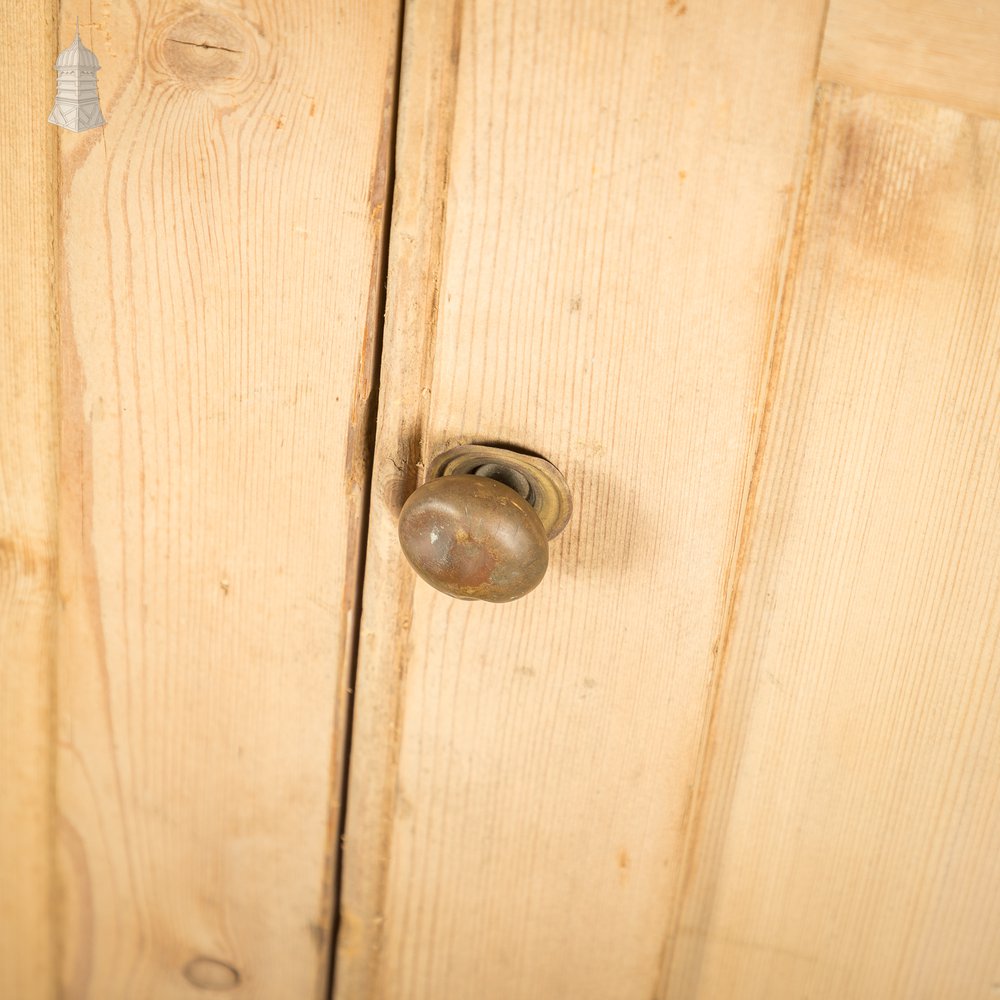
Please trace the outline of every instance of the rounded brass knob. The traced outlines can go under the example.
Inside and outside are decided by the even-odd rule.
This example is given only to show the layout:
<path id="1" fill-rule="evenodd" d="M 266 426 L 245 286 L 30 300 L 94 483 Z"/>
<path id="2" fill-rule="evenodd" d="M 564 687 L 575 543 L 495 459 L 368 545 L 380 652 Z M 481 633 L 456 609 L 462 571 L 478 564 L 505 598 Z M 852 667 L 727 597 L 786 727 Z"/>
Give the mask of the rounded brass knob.
<path id="1" fill-rule="evenodd" d="M 404 504 L 399 520 L 399 537 L 405 555 L 417 573 L 430 585 L 452 597 L 501 603 L 524 596 L 540 583 L 548 566 L 548 540 L 542 522 L 530 503 L 506 484 L 482 475 L 449 475 L 429 481 L 415 491 Z"/>
<path id="2" fill-rule="evenodd" d="M 498 447 L 474 444 L 457 446 L 437 456 L 427 465 L 427 481 L 408 498 L 401 511 L 398 528 L 403 551 L 416 572 L 435 589 L 457 598 L 502 603 L 524 596 L 539 584 L 548 566 L 548 542 L 561 532 L 571 517 L 572 504 L 568 486 L 557 468 L 541 457 Z"/>

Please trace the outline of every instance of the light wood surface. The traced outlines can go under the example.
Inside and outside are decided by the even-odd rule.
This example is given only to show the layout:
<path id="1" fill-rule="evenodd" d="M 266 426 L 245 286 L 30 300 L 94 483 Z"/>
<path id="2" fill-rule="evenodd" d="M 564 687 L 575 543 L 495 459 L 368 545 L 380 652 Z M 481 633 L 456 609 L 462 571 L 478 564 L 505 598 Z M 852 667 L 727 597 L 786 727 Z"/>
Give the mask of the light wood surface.
<path id="1" fill-rule="evenodd" d="M 717 646 L 724 625 L 763 399 L 796 184 L 805 155 L 824 3 L 521 3 L 496 6 L 415 1 L 407 5 L 386 335 L 351 772 L 342 927 L 336 983 L 339 1000 L 370 998 L 633 998 L 653 995 L 679 886 L 682 851 Z M 508 607 L 459 603 L 416 583 L 399 555 L 394 516 L 431 456 L 455 442 L 509 441 L 544 454 L 567 475 L 577 508 L 538 590 Z"/>
<path id="2" fill-rule="evenodd" d="M 399 0 L 207 6 L 172 1 L 81 10 L 83 40 L 97 52 L 106 128 L 74 136 L 48 125 L 55 53 L 71 40 L 77 9 L 10 0 L 2 18 L 0 204 L 0 997 L 21 1000 L 192 1000 L 219 992 L 249 1000 L 327 995 L 352 663 L 358 663 L 334 1000 L 903 1000 L 1000 996 L 1000 164 L 1000 5 L 969 0 L 515 0 L 407 0 L 384 344 L 378 345 L 400 19 Z M 546 455 L 568 476 L 576 508 L 539 589 L 507 607 L 451 601 L 416 580 L 399 552 L 396 515 L 435 453 L 467 441 L 514 444 Z M 379 351 L 382 365 L 375 457 L 369 455 Z"/>
<path id="3" fill-rule="evenodd" d="M 1000 989 L 1000 670 L 1000 125 L 929 104 L 832 88 L 821 93 L 765 431 L 758 487 L 744 542 L 738 601 L 722 647 L 715 712 L 689 846 L 685 896 L 664 997 L 837 998 L 991 997 Z"/>
<path id="4" fill-rule="evenodd" d="M 0 202 L 0 997 L 46 1000 L 54 995 L 56 941 L 52 931 L 56 919 L 52 883 L 54 729 L 52 711 L 56 608 L 56 500 L 57 456 L 55 275 L 56 147 L 54 131 L 45 123 L 51 108 L 55 36 L 55 4 L 10 0 L 0 20 Z"/>
<path id="5" fill-rule="evenodd" d="M 323 996 L 327 975 L 345 707 L 354 617 L 373 350 L 378 322 L 380 256 L 395 78 L 397 3 L 316 3 L 199 8 L 181 4 L 105 5 L 81 31 L 103 65 L 98 81 L 107 127 L 77 135 L 60 133 L 63 260 L 61 298 L 62 471 L 60 505 L 59 792 L 65 996 L 103 1000 L 200 997 L 210 988 L 248 999 Z M 73 37 L 66 10 L 59 40 Z"/>
<path id="6" fill-rule="evenodd" d="M 857 87 L 929 99 L 981 114 L 1000 116 L 1000 4 L 993 0 L 831 0 L 819 71 L 820 78 Z"/>

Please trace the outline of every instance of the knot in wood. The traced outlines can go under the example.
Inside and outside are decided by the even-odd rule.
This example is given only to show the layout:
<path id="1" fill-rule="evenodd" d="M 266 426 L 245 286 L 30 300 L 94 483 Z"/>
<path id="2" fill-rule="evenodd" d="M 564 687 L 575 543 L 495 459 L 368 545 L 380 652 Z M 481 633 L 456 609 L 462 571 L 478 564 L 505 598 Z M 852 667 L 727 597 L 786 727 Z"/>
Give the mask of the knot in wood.
<path id="1" fill-rule="evenodd" d="M 241 978 L 238 970 L 231 965 L 221 960 L 200 956 L 191 960 L 183 969 L 183 973 L 188 982 L 199 989 L 214 991 L 227 991 L 233 989 L 239 985 Z"/>
<path id="2" fill-rule="evenodd" d="M 230 93 L 252 80 L 256 73 L 257 49 L 253 33 L 244 23 L 229 15 L 216 12 L 195 12 L 187 14 L 165 26 L 159 36 L 159 57 L 166 73 L 196 89 L 223 89 Z"/>

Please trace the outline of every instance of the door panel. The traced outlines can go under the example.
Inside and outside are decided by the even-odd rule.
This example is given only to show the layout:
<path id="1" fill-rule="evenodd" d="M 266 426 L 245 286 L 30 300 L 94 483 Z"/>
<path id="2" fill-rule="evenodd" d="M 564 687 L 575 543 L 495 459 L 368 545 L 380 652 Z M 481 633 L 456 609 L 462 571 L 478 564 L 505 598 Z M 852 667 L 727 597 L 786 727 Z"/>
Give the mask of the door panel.
<path id="1" fill-rule="evenodd" d="M 716 661 L 736 569 L 736 545 L 750 483 L 796 185 L 806 148 L 824 4 L 519 3 L 503 5 L 418 2 L 407 6 L 386 334 L 353 746 L 337 990 L 340 998 L 644 998 L 654 994 L 679 895 L 683 855 Z M 577 508 L 538 591 L 506 607 L 454 602 L 417 583 L 399 555 L 395 515 L 429 458 L 453 444 L 469 440 L 509 442 L 544 454 L 567 475 Z"/>
<path id="2" fill-rule="evenodd" d="M 751 998 L 986 997 L 1000 980 L 995 934 L 1000 923 L 1000 673 L 1000 226 L 1000 124 L 922 102 L 833 88 L 821 91 L 779 345 L 777 366 L 734 617 L 719 671 L 719 693 L 699 802 L 680 926 L 664 995 Z"/>
<path id="3" fill-rule="evenodd" d="M 59 723 L 58 785 L 65 995 L 97 998 L 193 997 L 223 987 L 247 997 L 319 997 L 326 987 L 346 698 L 352 649 L 373 353 L 379 318 L 380 272 L 399 16 L 396 2 L 333 4 L 316 2 L 202 8 L 176 3 L 107 6 L 82 32 L 104 65 L 98 80 L 108 126 L 78 135 L 60 133 L 61 405 Z M 65 45 L 73 30 L 64 16 L 60 36 Z"/>

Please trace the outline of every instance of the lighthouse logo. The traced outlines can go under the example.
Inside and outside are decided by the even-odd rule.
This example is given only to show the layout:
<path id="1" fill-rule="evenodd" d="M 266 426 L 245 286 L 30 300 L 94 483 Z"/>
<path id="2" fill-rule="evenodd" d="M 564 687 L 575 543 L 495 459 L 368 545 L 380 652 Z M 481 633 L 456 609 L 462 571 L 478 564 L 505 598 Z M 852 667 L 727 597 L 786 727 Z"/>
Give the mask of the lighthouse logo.
<path id="1" fill-rule="evenodd" d="M 55 64 L 57 75 L 57 90 L 53 109 L 48 119 L 50 123 L 74 132 L 80 132 L 106 124 L 100 108 L 97 91 L 96 74 L 100 67 L 96 55 L 83 45 L 80 36 L 78 18 L 76 35 L 71 45 L 60 53 Z"/>

